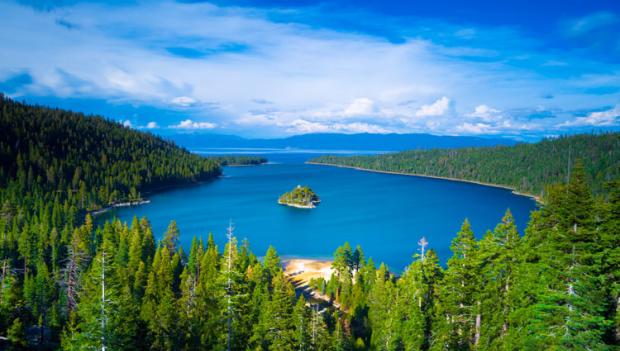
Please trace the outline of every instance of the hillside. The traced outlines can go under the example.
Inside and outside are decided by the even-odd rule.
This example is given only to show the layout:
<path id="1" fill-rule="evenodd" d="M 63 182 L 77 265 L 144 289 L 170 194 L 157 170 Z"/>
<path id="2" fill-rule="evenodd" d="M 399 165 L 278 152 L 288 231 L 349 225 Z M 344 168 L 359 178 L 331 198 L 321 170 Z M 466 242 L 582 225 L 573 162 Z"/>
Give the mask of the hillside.
<path id="1" fill-rule="evenodd" d="M 190 149 L 211 148 L 292 148 L 297 149 L 348 150 L 400 151 L 410 149 L 449 148 L 506 145 L 513 145 L 517 142 L 511 139 L 474 137 L 464 136 L 439 136 L 427 134 L 351 134 L 317 133 L 292 136 L 284 138 L 264 139 L 248 139 L 236 136 L 215 134 L 182 134 L 170 135 L 169 138 L 178 144 Z"/>
<path id="2" fill-rule="evenodd" d="M 194 182 L 214 177 L 220 174 L 220 167 L 217 161 L 194 155 L 170 142 L 150 134 L 129 129 L 117 123 L 98 116 L 88 116 L 63 110 L 23 104 L 0 96 L 0 130 L 2 134 L 0 141 L 0 186 L 5 187 L 16 181 L 23 190 L 40 193 L 55 191 L 61 199 L 75 200 L 75 195 L 80 198 L 79 207 L 88 209 L 123 200 L 138 197 L 138 193 L 164 186 Z"/>
<path id="3" fill-rule="evenodd" d="M 474 148 L 415 150 L 372 156 L 355 156 L 351 157 L 331 156 L 322 156 L 311 160 L 310 162 L 360 168 L 373 170 L 452 178 L 508 186 L 520 192 L 539 196 L 544 194 L 545 185 L 567 181 L 568 171 L 577 158 L 583 160 L 590 185 L 595 195 L 604 192 L 604 184 L 620 175 L 620 133 L 602 133 L 559 137 L 555 139 L 545 139 L 535 144 L 519 144 L 512 146 L 480 147 Z"/>
<path id="4" fill-rule="evenodd" d="M 250 251 L 247 241 L 237 242 L 230 227 L 228 243 L 220 249 L 211 234 L 206 241 L 195 237 L 188 251 L 178 244 L 181 233 L 173 220 L 158 243 L 148 219 L 134 219 L 131 224 L 113 220 L 96 229 L 86 210 L 113 201 L 140 197 L 138 193 L 158 186 L 190 182 L 219 175 L 219 163 L 254 163 L 252 158 L 203 159 L 154 136 L 130 130 L 105 119 L 21 104 L 1 98 L 0 264 L 0 349 L 78 350 L 87 349 L 133 350 L 194 350 L 198 349 L 233 350 L 413 350 L 582 349 L 603 350 L 618 345 L 620 326 L 617 303 L 619 294 L 619 247 L 617 231 L 620 208 L 620 183 L 616 180 L 607 199 L 592 199 L 581 162 L 576 162 L 568 184 L 550 187 L 549 201 L 533 215 L 524 237 L 520 236 L 509 211 L 495 229 L 477 241 L 467 219 L 453 241 L 453 256 L 444 268 L 426 240 L 420 240 L 420 252 L 399 278 L 383 264 L 378 267 L 358 246 L 354 251 L 347 243 L 335 251 L 328 281 L 322 276 L 310 285 L 334 302 L 333 307 L 319 310 L 317 305 L 307 306 L 302 294 L 299 299 L 289 279 L 304 273 L 305 265 L 285 277 L 278 254 L 271 246 L 261 258 Z M 294 188 L 294 200 L 319 201 L 310 188 Z"/>

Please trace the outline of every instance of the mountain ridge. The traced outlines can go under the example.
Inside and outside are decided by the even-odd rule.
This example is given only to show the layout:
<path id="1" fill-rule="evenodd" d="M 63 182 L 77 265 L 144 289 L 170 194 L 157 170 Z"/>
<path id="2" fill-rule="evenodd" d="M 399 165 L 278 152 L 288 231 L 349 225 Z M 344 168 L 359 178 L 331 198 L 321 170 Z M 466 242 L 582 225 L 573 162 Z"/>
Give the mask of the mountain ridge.
<path id="1" fill-rule="evenodd" d="M 164 136 L 168 139 L 183 147 L 190 148 L 199 148 L 203 147 L 216 148 L 286 148 L 313 149 L 336 149 L 359 150 L 394 151 L 413 149 L 454 148 L 482 146 L 514 145 L 518 142 L 512 139 L 504 138 L 491 138 L 468 136 L 441 136 L 421 133 L 399 134 L 373 134 L 369 133 L 349 134 L 321 133 L 304 134 L 281 138 L 268 139 L 264 138 L 246 138 L 234 135 L 218 134 L 175 134 Z"/>

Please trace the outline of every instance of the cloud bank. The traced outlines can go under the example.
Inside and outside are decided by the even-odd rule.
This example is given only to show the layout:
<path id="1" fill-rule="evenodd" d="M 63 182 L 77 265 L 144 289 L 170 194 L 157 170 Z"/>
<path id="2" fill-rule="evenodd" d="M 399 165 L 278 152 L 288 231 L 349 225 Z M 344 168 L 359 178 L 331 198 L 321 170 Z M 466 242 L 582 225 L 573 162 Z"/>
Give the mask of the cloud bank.
<path id="1" fill-rule="evenodd" d="M 256 136 L 270 136 L 316 132 L 358 133 L 419 132 L 446 134 L 542 135 L 597 127 L 618 128 L 617 107 L 620 102 L 620 64 L 602 62 L 579 52 L 546 50 L 541 42 L 514 28 L 461 26 L 438 20 L 411 19 L 404 24 L 362 13 L 351 14 L 350 19 L 379 21 L 401 38 L 397 41 L 374 34 L 323 27 L 298 21 L 302 11 L 217 6 L 209 3 L 183 3 L 158 1 L 115 5 L 100 3 L 80 3 L 43 11 L 15 2 L 0 2 L 0 88 L 13 97 L 51 96 L 61 99 L 99 98 L 109 104 L 125 104 L 152 107 L 161 113 L 157 115 L 111 116 L 134 128 L 192 131 L 211 130 Z M 566 22 L 563 27 L 568 37 L 583 37 L 615 24 L 618 19 L 617 14 L 604 12 L 592 14 Z M 303 8 L 304 17 L 319 18 L 320 8 Z M 601 111 L 610 106 L 617 106 L 609 111 Z"/>

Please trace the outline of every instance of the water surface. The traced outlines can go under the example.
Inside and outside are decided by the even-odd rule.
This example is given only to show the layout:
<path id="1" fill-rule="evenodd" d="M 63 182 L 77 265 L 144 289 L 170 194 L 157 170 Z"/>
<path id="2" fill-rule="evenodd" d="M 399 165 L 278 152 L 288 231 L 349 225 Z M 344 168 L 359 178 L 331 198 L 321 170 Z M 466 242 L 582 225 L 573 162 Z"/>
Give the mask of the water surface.
<path id="1" fill-rule="evenodd" d="M 234 222 L 236 237 L 249 240 L 252 250 L 261 257 L 271 243 L 282 256 L 297 256 L 317 258 L 330 257 L 337 246 L 349 241 L 353 246 L 360 243 L 367 257 L 371 256 L 377 262 L 386 262 L 392 270 L 399 271 L 411 262 L 412 256 L 418 251 L 417 242 L 424 235 L 444 263 L 450 256 L 450 243 L 465 218 L 469 218 L 476 235 L 480 237 L 489 229 L 493 229 L 508 208 L 513 212 L 520 232 L 524 229 L 531 211 L 537 206 L 532 199 L 512 194 L 509 190 L 446 180 L 358 171 L 350 169 L 304 164 L 313 154 L 285 151 L 268 153 L 269 164 L 259 166 L 225 167 L 222 178 L 203 184 L 175 189 L 151 195 L 149 204 L 135 207 L 118 209 L 108 214 L 130 222 L 133 216 L 148 216 L 157 238 L 162 236 L 170 220 L 176 220 L 181 232 L 181 242 L 187 249 L 194 235 L 205 236 L 212 231 L 217 243 L 221 245 L 225 242 L 225 230 L 230 218 Z M 313 210 L 291 208 L 277 204 L 277 197 L 299 184 L 308 185 L 321 197 L 322 203 Z"/>

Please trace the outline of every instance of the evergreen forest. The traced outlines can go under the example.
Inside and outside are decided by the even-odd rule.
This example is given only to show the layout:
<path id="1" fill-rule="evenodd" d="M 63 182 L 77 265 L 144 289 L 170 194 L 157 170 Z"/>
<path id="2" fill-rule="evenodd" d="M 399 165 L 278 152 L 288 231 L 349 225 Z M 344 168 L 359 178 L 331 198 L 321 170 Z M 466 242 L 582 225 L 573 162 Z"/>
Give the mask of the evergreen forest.
<path id="1" fill-rule="evenodd" d="M 430 244 L 422 237 L 410 264 L 403 272 L 395 272 L 365 256 L 362 247 L 353 248 L 347 243 L 335 250 L 330 280 L 314 280 L 311 287 L 334 302 L 329 306 L 308 303 L 284 274 L 278 252 L 272 247 L 257 257 L 247 241 L 237 241 L 230 226 L 226 245 L 218 248 L 211 234 L 206 239 L 196 236 L 188 249 L 179 244 L 180 231 L 173 220 L 161 239 L 156 238 L 147 218 L 134 218 L 130 224 L 112 220 L 96 227 L 91 211 L 119 202 L 141 198 L 141 194 L 161 188 L 212 179 L 220 174 L 222 160 L 199 157 L 157 136 L 133 130 L 103 118 L 20 103 L 1 97 L 0 108 L 0 348 L 10 350 L 474 350 L 615 350 L 620 344 L 620 181 L 612 166 L 617 166 L 618 134 L 578 136 L 570 144 L 575 161 L 570 163 L 570 177 L 560 171 L 554 176 L 520 173 L 533 188 L 520 189 L 537 193 L 543 178 L 557 182 L 546 186 L 541 207 L 533 213 L 525 233 L 519 234 L 509 210 L 493 230 L 475 236 L 467 219 L 452 241 L 453 256 L 442 266 Z M 226 161 L 230 163 L 261 163 L 252 157 Z M 509 181 L 489 175 L 488 181 L 505 185 Z M 609 153 L 601 153 L 600 145 L 609 145 Z M 539 145 L 554 145 L 553 139 Z M 451 164 L 448 156 L 442 164 Z"/>
<path id="2" fill-rule="evenodd" d="M 479 147 L 414 150 L 369 156 L 321 156 L 313 159 L 309 162 L 382 171 L 450 178 L 504 186 L 514 189 L 518 192 L 543 197 L 548 185 L 567 182 L 576 159 L 581 159 L 584 163 L 588 184 L 595 195 L 606 192 L 605 184 L 620 177 L 620 132 L 584 134 L 545 139 L 536 143 L 522 143 L 512 146 Z"/>

